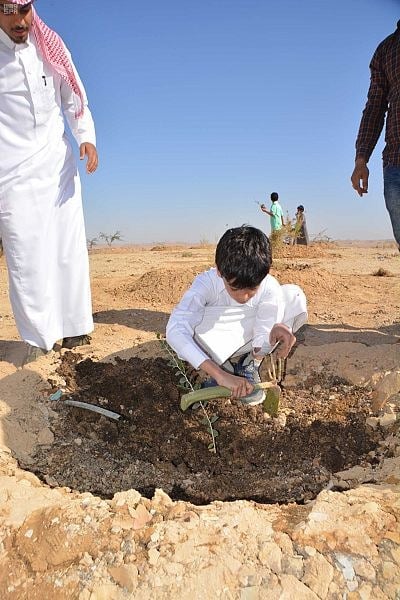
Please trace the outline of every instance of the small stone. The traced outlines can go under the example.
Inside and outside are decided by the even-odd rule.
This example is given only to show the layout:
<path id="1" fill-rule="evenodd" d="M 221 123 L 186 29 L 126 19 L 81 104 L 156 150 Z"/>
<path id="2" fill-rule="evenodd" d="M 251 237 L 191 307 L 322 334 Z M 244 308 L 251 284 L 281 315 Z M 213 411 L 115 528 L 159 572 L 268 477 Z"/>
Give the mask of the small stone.
<path id="1" fill-rule="evenodd" d="M 244 589 L 240 590 L 240 600 L 259 600 L 260 589 L 259 586 L 254 586 L 250 587 L 245 587 Z"/>
<path id="2" fill-rule="evenodd" d="M 112 567 L 108 569 L 110 574 L 117 584 L 125 588 L 130 592 L 132 592 L 136 589 L 138 581 L 138 568 L 134 565 L 131 564 L 127 565 L 123 565 L 116 567 Z"/>
<path id="3" fill-rule="evenodd" d="M 388 581 L 394 581 L 398 580 L 400 573 L 399 575 L 399 570 L 397 566 L 393 563 L 389 561 L 385 561 L 382 566 L 381 571 L 383 578 Z"/>
<path id="4" fill-rule="evenodd" d="M 258 554 L 258 558 L 261 564 L 268 567 L 271 571 L 277 574 L 281 573 L 282 567 L 282 552 L 280 548 L 276 543 L 272 542 L 267 542 L 263 544 L 263 545 Z"/>
<path id="5" fill-rule="evenodd" d="M 85 552 L 79 563 L 80 564 L 87 567 L 91 567 L 93 564 L 93 559 L 91 555 L 86 552 Z"/>
<path id="6" fill-rule="evenodd" d="M 332 566 L 322 554 L 316 552 L 315 556 L 310 557 L 304 561 L 304 575 L 302 578 L 302 582 L 308 587 L 320 598 L 326 598 L 327 596 L 329 587 L 334 575 L 334 569 Z"/>
<path id="7" fill-rule="evenodd" d="M 303 565 L 303 556 L 285 556 L 282 563 L 283 571 L 288 574 L 292 575 L 300 580 L 302 579 L 304 570 Z"/>
<path id="8" fill-rule="evenodd" d="M 355 591 L 358 587 L 358 583 L 356 579 L 351 580 L 347 581 L 347 587 L 350 592 L 351 592 Z"/>
<path id="9" fill-rule="evenodd" d="M 375 581 L 376 577 L 375 571 L 371 564 L 366 560 L 362 558 L 354 559 L 353 565 L 355 573 L 359 576 L 370 581 Z"/>
<path id="10" fill-rule="evenodd" d="M 47 474 L 44 477 L 45 481 L 49 486 L 54 487 L 58 487 L 58 481 L 53 477 Z"/>
<path id="11" fill-rule="evenodd" d="M 282 428 L 284 428 L 286 425 L 287 419 L 287 415 L 281 412 L 280 412 L 276 418 L 275 417 L 275 422 Z"/>
<path id="12" fill-rule="evenodd" d="M 344 577 L 347 581 L 351 581 L 355 579 L 355 574 L 353 566 L 352 561 L 348 556 L 342 554 L 336 553 L 335 556 L 337 561 L 341 567 L 342 572 Z M 353 589 L 349 591 L 354 591 Z"/>
<path id="13" fill-rule="evenodd" d="M 48 428 L 46 427 L 39 432 L 37 440 L 39 445 L 49 445 L 53 444 L 54 440 L 54 435 L 52 431 Z"/>
<path id="14" fill-rule="evenodd" d="M 82 439 L 78 437 L 79 438 L 75 438 L 74 441 L 74 443 L 79 446 L 82 444 Z"/>
<path id="15" fill-rule="evenodd" d="M 157 549 L 153 548 L 148 551 L 149 562 L 151 565 L 155 565 L 158 561 L 160 554 L 160 553 Z"/>
<path id="16" fill-rule="evenodd" d="M 391 426 L 392 425 L 396 422 L 396 414 L 388 413 L 379 418 L 379 423 L 382 428 L 386 428 Z"/>

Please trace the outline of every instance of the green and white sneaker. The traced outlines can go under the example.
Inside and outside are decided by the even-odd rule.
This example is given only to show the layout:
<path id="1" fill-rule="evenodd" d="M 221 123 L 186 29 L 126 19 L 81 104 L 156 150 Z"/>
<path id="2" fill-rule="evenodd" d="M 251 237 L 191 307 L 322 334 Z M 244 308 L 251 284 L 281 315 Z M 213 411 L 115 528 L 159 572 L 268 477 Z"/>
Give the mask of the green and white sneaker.
<path id="1" fill-rule="evenodd" d="M 256 360 L 253 356 L 251 351 L 250 353 L 243 355 L 235 365 L 235 375 L 245 377 L 250 383 L 254 385 L 261 382 L 261 378 L 259 372 L 262 360 Z M 245 397 L 240 398 L 240 400 L 243 404 L 252 406 L 260 404 L 264 401 L 266 396 L 264 390 L 260 389 L 256 389 Z"/>

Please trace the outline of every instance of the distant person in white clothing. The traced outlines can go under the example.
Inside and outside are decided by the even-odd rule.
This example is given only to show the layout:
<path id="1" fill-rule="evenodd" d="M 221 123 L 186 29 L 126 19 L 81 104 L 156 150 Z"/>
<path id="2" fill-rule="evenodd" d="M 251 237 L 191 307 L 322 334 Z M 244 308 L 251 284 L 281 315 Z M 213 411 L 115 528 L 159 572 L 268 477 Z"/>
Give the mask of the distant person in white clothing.
<path id="1" fill-rule="evenodd" d="M 279 342 L 277 357 L 286 358 L 297 338 L 292 334 L 307 320 L 307 308 L 304 294 L 298 286 L 293 285 L 281 286 L 276 279 L 269 274 L 271 263 L 271 251 L 269 239 L 261 230 L 245 225 L 227 230 L 217 244 L 215 260 L 216 267 L 199 274 L 172 313 L 167 325 L 166 340 L 181 358 L 187 361 L 196 369 L 201 369 L 212 379 L 211 384 L 224 386 L 231 390 L 232 397 L 241 399 L 243 404 L 254 405 L 264 402 L 265 394 L 262 390 L 255 390 L 253 385 L 260 382 L 259 368 L 264 357 Z"/>
<path id="2" fill-rule="evenodd" d="M 1 76 L 0 113 L 0 236 L 3 242 L 9 276 L 10 298 L 17 327 L 28 348 L 24 363 L 30 362 L 51 349 L 56 341 L 61 340 L 63 347 L 71 348 L 91 342 L 88 334 L 93 330 L 88 261 L 82 208 L 80 179 L 70 145 L 65 134 L 65 119 L 80 149 L 80 159 L 87 158 L 86 169 L 89 174 L 96 170 L 98 163 L 94 125 L 83 86 L 73 64 L 69 53 L 60 37 L 43 23 L 35 11 L 32 2 L 14 0 L 0 4 L 0 70 Z"/>

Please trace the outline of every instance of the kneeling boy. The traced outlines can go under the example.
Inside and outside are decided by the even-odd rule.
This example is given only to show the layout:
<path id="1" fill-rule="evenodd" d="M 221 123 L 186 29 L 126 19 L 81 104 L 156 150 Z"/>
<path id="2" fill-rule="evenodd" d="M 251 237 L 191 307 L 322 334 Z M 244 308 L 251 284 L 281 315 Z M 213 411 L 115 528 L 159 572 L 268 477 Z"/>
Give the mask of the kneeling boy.
<path id="1" fill-rule="evenodd" d="M 167 341 L 180 357 L 188 362 L 196 369 L 201 369 L 211 378 L 211 382 L 229 388 L 233 398 L 239 398 L 244 404 L 255 405 L 263 402 L 265 395 L 264 390 L 255 390 L 253 385 L 260 382 L 259 368 L 264 357 L 279 343 L 277 356 L 285 359 L 296 340 L 293 333 L 307 321 L 306 299 L 301 289 L 295 285 L 281 285 L 269 272 L 272 260 L 270 243 L 265 233 L 253 227 L 244 225 L 226 231 L 217 245 L 215 259 L 216 267 L 202 273 L 195 278 L 194 282 L 173 311 L 167 324 L 166 337 Z"/>

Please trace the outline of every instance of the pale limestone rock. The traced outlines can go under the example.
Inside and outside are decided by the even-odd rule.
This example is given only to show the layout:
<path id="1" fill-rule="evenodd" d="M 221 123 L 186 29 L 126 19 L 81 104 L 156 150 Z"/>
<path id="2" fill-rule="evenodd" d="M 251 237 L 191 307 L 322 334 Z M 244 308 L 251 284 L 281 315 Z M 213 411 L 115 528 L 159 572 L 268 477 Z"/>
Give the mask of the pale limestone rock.
<path id="1" fill-rule="evenodd" d="M 230 555 L 226 554 L 224 554 L 223 559 L 223 563 L 232 574 L 236 574 L 242 567 L 242 563 L 241 562 Z"/>
<path id="2" fill-rule="evenodd" d="M 258 586 L 250 586 L 252 587 L 247 587 L 240 590 L 240 600 L 259 600 L 260 596 L 260 587 Z"/>
<path id="3" fill-rule="evenodd" d="M 197 553 L 195 549 L 195 539 L 190 539 L 178 545 L 175 550 L 173 557 L 174 561 L 179 563 L 186 564 L 193 562 L 194 558 Z"/>
<path id="4" fill-rule="evenodd" d="M 302 582 L 310 588 L 318 596 L 323 599 L 327 597 L 329 586 L 333 578 L 334 569 L 330 563 L 318 552 L 315 556 L 307 558 L 304 562 L 304 574 L 302 580 Z"/>
<path id="5" fill-rule="evenodd" d="M 297 543 L 303 546 L 310 545 L 322 552 L 334 550 L 344 553 L 349 553 L 357 555 L 374 556 L 378 554 L 377 546 L 384 537 L 388 537 L 389 532 L 393 532 L 397 529 L 395 516 L 386 507 L 391 505 L 387 502 L 381 506 L 375 501 L 375 496 L 379 497 L 379 493 L 374 486 L 366 485 L 361 488 L 342 494 L 336 492 L 324 491 L 320 493 L 307 519 L 294 528 L 292 538 Z M 329 518 L 321 522 L 313 520 L 311 515 L 315 512 L 328 514 Z M 393 505 L 397 495 L 388 490 Z"/>
<path id="6" fill-rule="evenodd" d="M 123 492 L 117 492 L 113 497 L 110 504 L 112 508 L 117 507 L 121 507 L 126 504 L 134 508 L 138 505 L 141 499 L 140 493 L 135 490 L 131 489 Z"/>
<path id="7" fill-rule="evenodd" d="M 355 591 L 358 587 L 358 581 L 355 579 L 353 579 L 346 582 L 347 583 L 347 587 L 350 592 L 351 592 Z"/>
<path id="8" fill-rule="evenodd" d="M 271 571 L 277 574 L 280 574 L 282 569 L 282 552 L 280 548 L 276 543 L 272 542 L 265 542 L 262 546 L 258 554 L 258 558 L 261 564 L 268 567 Z"/>
<path id="9" fill-rule="evenodd" d="M 399 566 L 389 561 L 384 561 L 380 569 L 382 577 L 386 580 L 391 581 L 395 581 L 400 582 L 400 570 Z M 400 592 L 400 586 L 399 589 Z"/>
<path id="10" fill-rule="evenodd" d="M 391 372 L 386 373 L 376 386 L 374 392 L 373 390 L 371 407 L 373 411 L 380 410 L 384 405 L 388 399 L 390 397 L 400 391 L 400 371 L 396 370 Z"/>
<path id="11" fill-rule="evenodd" d="M 280 600 L 281 596 L 282 589 L 279 581 L 279 577 L 272 573 L 267 576 L 263 578 L 263 583 L 261 587 L 260 600 Z"/>
<path id="12" fill-rule="evenodd" d="M 353 567 L 356 575 L 363 578 L 369 581 L 375 581 L 376 577 L 376 574 L 374 569 L 370 562 L 362 558 L 358 558 L 353 560 Z"/>
<path id="13" fill-rule="evenodd" d="M 299 555 L 293 556 L 284 556 L 282 563 L 282 569 L 285 573 L 290 574 L 294 576 L 298 579 L 301 580 L 303 576 L 304 570 L 303 561 L 303 557 Z"/>
<path id="14" fill-rule="evenodd" d="M 276 532 L 274 536 L 274 538 L 275 542 L 279 545 L 283 553 L 290 555 L 294 552 L 293 548 L 293 544 L 290 537 L 285 533 L 281 532 Z"/>
<path id="15" fill-rule="evenodd" d="M 152 518 L 152 515 L 148 511 L 143 504 L 139 504 L 135 507 L 137 508 L 127 507 L 132 517 L 134 518 L 133 529 L 136 530 L 143 528 Z"/>
<path id="16" fill-rule="evenodd" d="M 20 556 L 31 565 L 32 569 L 40 572 L 45 571 L 48 567 L 69 564 L 80 560 L 85 552 L 93 556 L 101 549 L 102 544 L 106 544 L 109 551 L 117 549 L 112 547 L 111 541 L 106 537 L 105 532 L 109 530 L 109 520 L 104 519 L 97 529 L 90 525 L 85 524 L 83 520 L 85 513 L 79 500 L 64 502 L 62 509 L 58 506 L 36 510 L 27 518 L 16 534 L 15 542 L 18 546 Z M 25 535 L 30 530 L 34 531 L 29 539 Z M 98 510 L 97 515 L 100 521 L 102 511 Z"/>
<path id="17" fill-rule="evenodd" d="M 86 552 L 85 552 L 79 563 L 80 564 L 86 567 L 91 567 L 93 564 L 93 559 L 91 555 Z"/>
<path id="18" fill-rule="evenodd" d="M 379 423 L 379 418 L 377 417 L 368 417 L 366 420 L 366 424 L 370 427 L 375 430 L 378 427 Z"/>
<path id="19" fill-rule="evenodd" d="M 400 546 L 398 546 L 396 547 L 391 549 L 391 554 L 393 558 L 397 565 L 400 565 Z"/>
<path id="20" fill-rule="evenodd" d="M 373 595 L 372 593 L 373 600 L 388 600 L 388 595 L 377 586 L 376 585 L 373 589 Z M 391 599 L 397 600 L 395 593 L 391 598 Z M 397 588 L 396 592 L 398 592 L 398 587 L 396 583 Z"/>
<path id="21" fill-rule="evenodd" d="M 328 594 L 328 596 L 329 600 L 343 600 L 344 595 L 342 591 L 343 587 L 343 586 L 338 584 L 336 581 L 332 581 L 329 587 Z"/>
<path id="22" fill-rule="evenodd" d="M 78 600 L 90 600 L 91 593 L 89 589 L 86 588 L 82 590 L 79 595 Z"/>
<path id="23" fill-rule="evenodd" d="M 335 557 L 341 569 L 344 578 L 348 581 L 353 581 L 355 578 L 355 573 L 353 565 L 353 558 L 349 556 L 344 555 L 336 552 Z"/>
<path id="24" fill-rule="evenodd" d="M 182 576 L 184 575 L 184 567 L 182 564 L 178 563 L 171 562 L 167 562 L 164 566 L 165 571 L 169 574 L 175 577 Z"/>
<path id="25" fill-rule="evenodd" d="M 122 565 L 117 567 L 110 567 L 108 570 L 110 574 L 114 581 L 122 587 L 126 588 L 129 592 L 133 592 L 137 588 L 138 580 L 138 571 L 136 565 Z"/>
<path id="26" fill-rule="evenodd" d="M 125 595 L 124 591 L 115 585 L 111 584 L 97 584 L 93 590 L 90 596 L 90 600 L 122 600 Z"/>
<path id="27" fill-rule="evenodd" d="M 152 504 L 157 511 L 162 511 L 173 506 L 174 503 L 170 497 L 160 488 L 156 488 L 152 501 Z"/>
<path id="28" fill-rule="evenodd" d="M 373 589 L 371 584 L 367 583 L 363 583 L 359 588 L 357 591 L 359 596 L 360 600 L 373 600 Z"/>
<path id="29" fill-rule="evenodd" d="M 318 596 L 304 584 L 291 575 L 284 574 L 280 576 L 280 581 L 282 588 L 282 592 L 280 596 L 280 600 L 318 600 Z"/>
<path id="30" fill-rule="evenodd" d="M 155 548 L 151 548 L 148 552 L 149 563 L 152 565 L 156 565 L 158 561 L 160 556 L 160 552 L 156 549 Z"/>
<path id="31" fill-rule="evenodd" d="M 386 413 L 386 414 L 379 418 L 379 423 L 382 428 L 386 428 L 391 427 L 395 423 L 397 419 L 396 414 L 390 413 Z"/>

